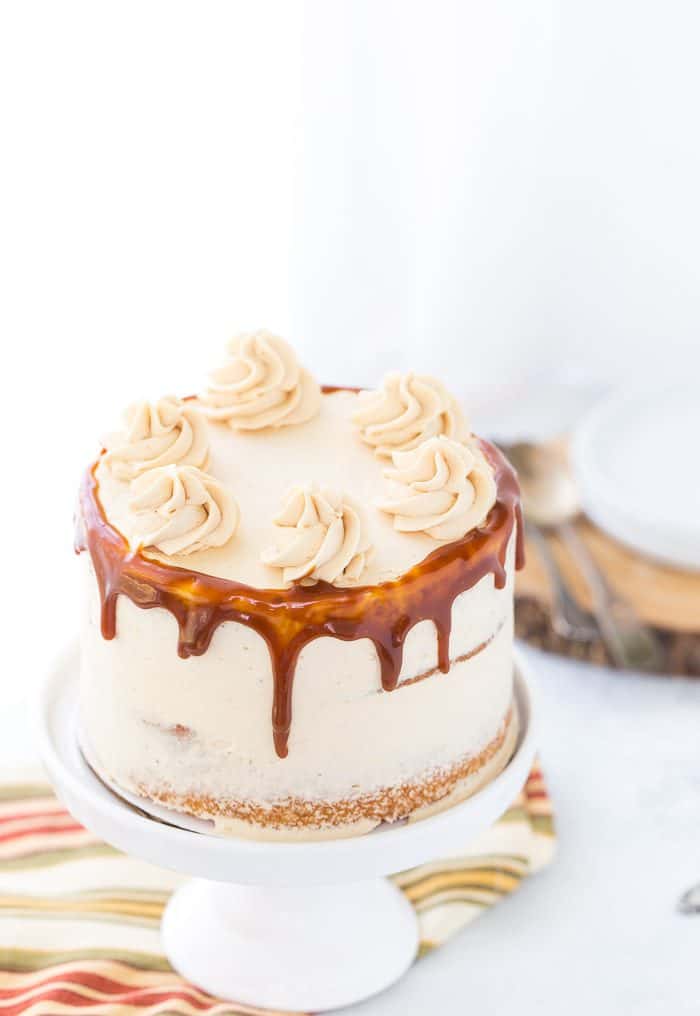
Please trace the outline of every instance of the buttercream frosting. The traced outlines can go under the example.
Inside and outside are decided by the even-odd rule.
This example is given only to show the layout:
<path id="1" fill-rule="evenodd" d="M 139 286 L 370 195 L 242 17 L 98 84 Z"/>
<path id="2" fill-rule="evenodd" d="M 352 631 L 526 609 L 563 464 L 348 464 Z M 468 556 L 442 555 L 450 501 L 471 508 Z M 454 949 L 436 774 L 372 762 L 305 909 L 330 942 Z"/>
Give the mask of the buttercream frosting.
<path id="1" fill-rule="evenodd" d="M 437 540 L 458 540 L 484 521 L 496 498 L 496 485 L 492 470 L 481 451 L 476 447 L 463 444 L 444 436 L 429 438 L 413 450 L 393 453 L 394 468 L 385 471 L 385 476 L 397 486 L 395 495 L 379 503 L 379 509 L 394 516 L 394 528 L 407 533 L 423 532 Z"/>
<path id="2" fill-rule="evenodd" d="M 200 399 L 203 411 L 212 419 L 225 422 L 234 429 L 258 430 L 302 423 L 310 419 L 319 412 L 321 396 L 319 385 L 307 370 L 300 366 L 293 350 L 283 339 L 263 330 L 235 336 L 228 344 L 226 362 L 210 374 L 207 389 Z"/>
<path id="3" fill-rule="evenodd" d="M 282 510 L 274 520 L 279 532 L 279 544 L 263 552 L 262 559 L 265 564 L 282 569 L 284 582 L 303 580 L 351 583 L 358 580 L 364 570 L 371 550 L 363 511 L 351 498 L 325 488 L 318 490 L 309 485 L 292 489 L 287 496 Z"/>
<path id="4" fill-rule="evenodd" d="M 173 396 L 166 396 L 154 402 L 142 401 L 132 404 L 125 413 L 125 429 L 105 438 L 106 453 L 103 460 L 106 467 L 119 480 L 131 480 L 150 469 L 175 464 L 186 464 L 201 468 L 206 465 L 209 445 L 206 419 L 196 407 Z"/>
<path id="5" fill-rule="evenodd" d="M 394 451 L 410 450 L 428 438 L 442 434 L 457 441 L 465 441 L 470 433 L 461 408 L 455 399 L 437 379 L 412 373 L 389 373 L 378 391 L 360 393 L 360 405 L 353 418 L 363 441 L 372 446 L 377 455 L 390 458 Z"/>
<path id="6" fill-rule="evenodd" d="M 144 547 L 152 547 L 167 555 L 189 554 L 204 549 L 223 545 L 232 537 L 238 525 L 239 511 L 235 499 L 229 490 L 208 474 L 192 466 L 172 465 L 149 470 L 132 481 L 129 507 L 132 519 L 133 542 Z"/>

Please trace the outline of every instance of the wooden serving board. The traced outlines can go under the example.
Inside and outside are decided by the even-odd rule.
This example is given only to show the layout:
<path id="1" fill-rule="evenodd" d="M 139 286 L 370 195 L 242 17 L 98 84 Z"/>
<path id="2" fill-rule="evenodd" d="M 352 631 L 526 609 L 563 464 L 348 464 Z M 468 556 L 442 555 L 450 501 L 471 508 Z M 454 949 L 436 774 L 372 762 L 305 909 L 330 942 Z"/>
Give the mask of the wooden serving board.
<path id="1" fill-rule="evenodd" d="M 665 649 L 665 671 L 670 674 L 700 677 L 700 573 L 681 571 L 644 558 L 609 537 L 587 520 L 577 523 L 578 530 L 599 567 L 615 590 L 635 608 L 641 618 L 655 629 Z M 551 627 L 551 594 L 546 574 L 535 546 L 526 541 L 526 565 L 516 578 L 516 634 L 522 639 L 543 649 L 574 658 L 613 665 L 601 640 L 589 643 L 575 642 L 561 637 Z M 565 582 L 581 606 L 590 613 L 591 599 L 588 588 L 563 544 L 553 536 L 549 536 L 551 545 Z"/>

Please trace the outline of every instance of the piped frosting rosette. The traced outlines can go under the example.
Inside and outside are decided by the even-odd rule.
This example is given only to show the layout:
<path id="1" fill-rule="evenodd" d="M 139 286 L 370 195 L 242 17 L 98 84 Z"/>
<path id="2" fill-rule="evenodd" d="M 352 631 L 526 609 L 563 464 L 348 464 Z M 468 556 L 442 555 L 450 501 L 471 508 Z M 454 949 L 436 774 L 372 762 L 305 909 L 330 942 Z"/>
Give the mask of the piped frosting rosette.
<path id="1" fill-rule="evenodd" d="M 385 377 L 381 390 L 359 394 L 360 406 L 352 418 L 359 430 L 362 440 L 373 447 L 377 455 L 390 458 L 394 452 L 411 450 L 430 437 L 444 435 L 457 441 L 465 441 L 470 433 L 461 408 L 441 382 L 434 378 L 415 374 L 390 373 Z"/>
<path id="2" fill-rule="evenodd" d="M 152 547 L 167 555 L 187 554 L 223 545 L 233 536 L 239 521 L 238 506 L 231 492 L 211 476 L 194 467 L 181 465 L 161 467 L 144 473 L 132 482 L 129 506 L 133 521 L 133 538 L 131 542 L 143 547 Z"/>
<path id="3" fill-rule="evenodd" d="M 301 580 L 311 582 L 320 580 L 337 584 L 349 584 L 358 580 L 364 570 L 371 551 L 364 514 L 361 508 L 349 497 L 325 488 L 318 490 L 310 486 L 295 487 L 287 496 L 283 509 L 274 520 L 278 530 L 278 544 L 263 553 L 262 561 L 269 566 L 282 569 L 283 580 L 288 583 Z"/>
<path id="4" fill-rule="evenodd" d="M 321 400 L 320 387 L 310 373 L 300 366 L 292 349 L 284 340 L 263 330 L 234 337 L 227 346 L 227 362 L 210 374 L 207 388 L 200 401 L 204 413 L 211 419 L 225 422 L 234 429 L 255 430 L 299 424 L 311 419 L 319 411 Z"/>
<path id="5" fill-rule="evenodd" d="M 154 402 L 141 401 L 130 406 L 125 413 L 126 430 L 105 438 L 106 452 L 103 459 L 105 465 L 116 479 L 128 481 L 151 469 L 174 464 L 186 464 L 201 468 L 207 464 L 208 446 L 207 421 L 196 407 L 173 396 L 166 396 Z"/>
<path id="6" fill-rule="evenodd" d="M 380 509 L 394 516 L 394 528 L 402 532 L 424 532 L 436 540 L 451 541 L 462 538 L 466 533 L 482 524 L 496 500 L 496 485 L 492 470 L 481 451 L 475 446 L 463 444 L 443 436 L 428 439 L 411 451 L 393 453 L 394 468 L 385 471 L 385 475 L 396 487 L 396 494 L 378 503 Z"/>

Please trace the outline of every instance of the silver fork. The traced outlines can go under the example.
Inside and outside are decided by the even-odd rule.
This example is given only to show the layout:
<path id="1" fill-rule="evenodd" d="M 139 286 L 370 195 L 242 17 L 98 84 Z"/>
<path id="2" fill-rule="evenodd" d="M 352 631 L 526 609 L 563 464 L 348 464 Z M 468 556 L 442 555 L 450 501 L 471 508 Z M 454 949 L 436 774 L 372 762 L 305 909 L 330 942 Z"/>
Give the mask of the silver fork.
<path id="1" fill-rule="evenodd" d="M 595 623 L 581 607 L 569 591 L 545 534 L 539 526 L 526 519 L 525 530 L 528 539 L 536 546 L 540 559 L 548 576 L 552 596 L 551 613 L 552 626 L 556 633 L 567 639 L 582 642 L 590 642 L 598 637 L 598 629 Z"/>
<path id="2" fill-rule="evenodd" d="M 523 505 L 526 517 L 546 529 L 551 528 L 562 538 L 590 590 L 593 613 L 602 639 L 613 661 L 618 667 L 657 672 L 663 668 L 663 649 L 655 632 L 638 617 L 632 605 L 619 596 L 598 567 L 576 530 L 574 523 L 581 510 L 576 486 L 565 462 L 552 446 L 522 442 L 508 446 L 504 449 L 520 476 Z"/>

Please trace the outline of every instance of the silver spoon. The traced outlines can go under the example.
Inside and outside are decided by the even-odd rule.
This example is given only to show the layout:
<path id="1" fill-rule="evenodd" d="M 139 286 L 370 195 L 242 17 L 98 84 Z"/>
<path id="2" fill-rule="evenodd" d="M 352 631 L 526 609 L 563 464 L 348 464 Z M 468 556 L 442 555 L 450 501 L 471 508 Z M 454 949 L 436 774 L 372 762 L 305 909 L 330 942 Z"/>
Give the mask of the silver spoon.
<path id="1" fill-rule="evenodd" d="M 537 526 L 555 531 L 565 544 L 587 584 L 591 593 L 593 613 L 603 640 L 614 663 L 621 668 L 656 672 L 662 668 L 663 652 L 657 636 L 639 619 L 631 605 L 618 596 L 601 572 L 572 523 L 580 513 L 580 502 L 573 477 L 556 449 L 550 446 L 521 442 L 509 446 L 505 451 L 517 470 L 520 480 L 524 514 Z"/>
<path id="2" fill-rule="evenodd" d="M 550 587 L 551 599 L 550 611 L 552 627 L 557 634 L 567 639 L 580 642 L 590 642 L 600 637 L 598 627 L 587 612 L 583 610 L 570 592 L 561 572 L 549 542 L 542 528 L 528 517 L 524 517 L 525 532 L 528 540 L 537 546 L 538 555 L 547 574 Z M 514 459 L 518 457 L 520 446 L 510 445 L 499 442 L 501 448 L 506 455 Z"/>

